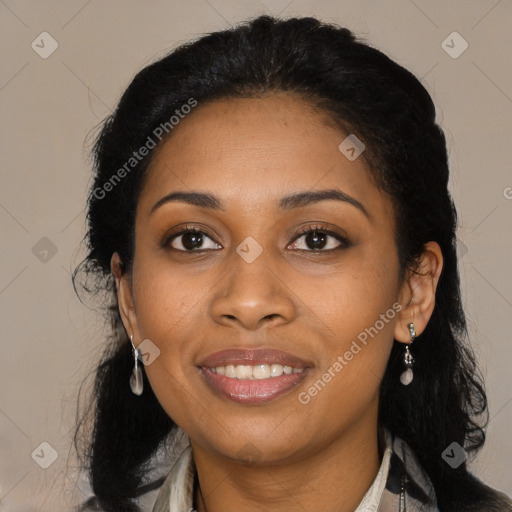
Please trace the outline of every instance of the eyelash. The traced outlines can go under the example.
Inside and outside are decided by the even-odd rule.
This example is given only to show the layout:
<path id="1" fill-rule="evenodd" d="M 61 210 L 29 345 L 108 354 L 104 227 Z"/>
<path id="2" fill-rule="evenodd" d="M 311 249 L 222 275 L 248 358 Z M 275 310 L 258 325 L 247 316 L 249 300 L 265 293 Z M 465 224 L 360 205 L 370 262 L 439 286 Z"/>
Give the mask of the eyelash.
<path id="1" fill-rule="evenodd" d="M 340 246 L 326 250 L 321 249 L 317 250 L 313 249 L 295 249 L 299 251 L 311 253 L 331 253 L 335 251 L 348 248 L 350 244 L 349 240 L 345 237 L 338 233 L 328 229 L 322 225 L 314 224 L 302 228 L 297 236 L 293 239 L 291 243 L 296 243 L 299 239 L 305 235 L 316 232 L 325 234 L 334 238 L 340 243 Z M 207 232 L 194 226 L 187 226 L 182 230 L 172 234 L 165 238 L 162 244 L 161 244 L 163 248 L 169 247 L 173 240 L 184 234 L 191 233 L 199 233 L 205 235 L 217 244 L 219 244 Z M 188 250 L 176 249 L 171 247 L 170 249 L 182 253 L 203 253 L 219 249 L 202 249 Z"/>

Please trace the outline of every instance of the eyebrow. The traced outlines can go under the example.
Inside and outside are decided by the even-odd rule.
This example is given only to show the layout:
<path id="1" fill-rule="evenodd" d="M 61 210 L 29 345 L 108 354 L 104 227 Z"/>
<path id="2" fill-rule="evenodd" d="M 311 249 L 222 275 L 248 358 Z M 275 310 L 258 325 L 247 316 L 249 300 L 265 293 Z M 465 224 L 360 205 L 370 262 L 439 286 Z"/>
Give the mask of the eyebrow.
<path id="1" fill-rule="evenodd" d="M 354 198 L 338 189 L 327 189 L 329 190 L 310 191 L 294 193 L 283 197 L 279 202 L 278 209 L 287 211 L 305 206 L 326 200 L 334 200 L 347 203 L 357 208 L 368 218 L 371 218 L 364 206 Z M 224 205 L 220 199 L 213 195 L 208 193 L 175 191 L 163 197 L 155 203 L 150 212 L 150 216 L 159 208 L 165 204 L 172 202 L 182 202 L 207 209 L 225 211 L 226 209 Z"/>

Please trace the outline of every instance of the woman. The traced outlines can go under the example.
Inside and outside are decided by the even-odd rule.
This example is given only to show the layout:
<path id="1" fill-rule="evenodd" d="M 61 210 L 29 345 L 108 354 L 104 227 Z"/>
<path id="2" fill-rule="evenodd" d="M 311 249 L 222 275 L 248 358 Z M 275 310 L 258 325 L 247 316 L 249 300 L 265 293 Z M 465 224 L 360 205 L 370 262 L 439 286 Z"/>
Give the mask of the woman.
<path id="1" fill-rule="evenodd" d="M 468 471 L 465 459 L 484 445 L 485 435 L 480 419 L 487 413 L 486 394 L 466 337 L 456 258 L 456 212 L 447 189 L 448 167 L 444 134 L 436 123 L 433 101 L 417 79 L 379 51 L 356 39 L 350 31 L 308 18 L 281 21 L 263 16 L 234 29 L 215 33 L 183 46 L 140 72 L 125 92 L 115 113 L 106 121 L 95 146 L 96 177 L 89 198 L 89 254 L 83 265 L 88 272 L 97 273 L 112 299 L 111 311 L 117 339 L 108 346 L 96 376 L 94 430 L 86 455 L 97 506 L 106 511 L 137 511 L 137 496 L 161 484 L 152 511 L 355 511 L 512 511 L 512 502 L 502 493 L 485 485 Z M 148 476 L 156 453 L 184 434 L 184 448 L 165 478 L 152 485 Z"/>

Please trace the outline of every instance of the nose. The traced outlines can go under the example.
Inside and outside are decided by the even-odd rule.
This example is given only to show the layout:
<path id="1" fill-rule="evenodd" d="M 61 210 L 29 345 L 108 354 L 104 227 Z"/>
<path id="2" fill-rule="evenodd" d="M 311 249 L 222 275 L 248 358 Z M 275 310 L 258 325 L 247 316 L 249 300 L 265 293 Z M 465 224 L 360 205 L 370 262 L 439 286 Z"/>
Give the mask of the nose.
<path id="1" fill-rule="evenodd" d="M 226 326 L 235 326 L 248 330 L 255 330 L 267 326 L 276 326 L 288 323 L 293 320 L 296 310 L 293 293 L 287 284 L 284 273 L 279 271 L 276 265 L 271 265 L 269 259 L 264 256 L 265 250 L 254 262 L 248 263 L 235 254 L 229 272 L 222 280 L 217 290 L 218 294 L 212 302 L 211 313 L 215 321 Z"/>

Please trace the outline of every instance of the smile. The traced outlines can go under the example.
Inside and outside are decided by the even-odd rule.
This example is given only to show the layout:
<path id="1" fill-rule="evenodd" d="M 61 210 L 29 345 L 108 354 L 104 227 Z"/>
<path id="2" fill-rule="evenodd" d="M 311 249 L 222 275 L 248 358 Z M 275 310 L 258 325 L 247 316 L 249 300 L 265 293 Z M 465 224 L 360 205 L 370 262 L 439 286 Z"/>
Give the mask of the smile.
<path id="1" fill-rule="evenodd" d="M 262 405 L 286 394 L 297 388 L 310 372 L 311 368 L 294 368 L 290 366 L 258 364 L 259 365 L 229 365 L 212 368 L 202 367 L 200 369 L 206 383 L 215 394 L 240 404 L 253 405 Z"/>
<path id="2" fill-rule="evenodd" d="M 212 372 L 232 379 L 257 380 L 279 377 L 284 374 L 289 375 L 293 373 L 300 373 L 305 369 L 301 368 L 293 368 L 290 366 L 278 364 L 260 364 L 256 365 L 234 365 L 218 366 L 214 368 L 208 368 Z"/>
<path id="3" fill-rule="evenodd" d="M 263 404 L 283 395 L 298 387 L 311 370 L 312 363 L 296 356 L 273 348 L 259 348 L 246 349 L 237 348 L 224 350 L 211 354 L 200 362 L 198 366 L 206 384 L 215 394 L 241 404 Z"/>

